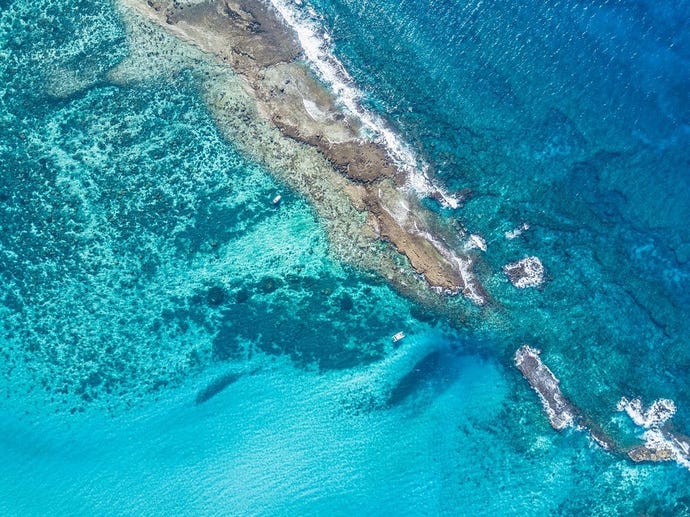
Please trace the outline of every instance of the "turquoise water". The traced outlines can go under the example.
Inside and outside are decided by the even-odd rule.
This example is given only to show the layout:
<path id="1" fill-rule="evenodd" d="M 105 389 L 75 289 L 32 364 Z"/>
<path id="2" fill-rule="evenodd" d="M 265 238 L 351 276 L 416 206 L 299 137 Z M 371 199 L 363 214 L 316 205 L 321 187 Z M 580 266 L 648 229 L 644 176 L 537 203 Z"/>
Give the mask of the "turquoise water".
<path id="1" fill-rule="evenodd" d="M 313 2 L 334 39 L 334 50 L 365 93 L 368 106 L 384 113 L 451 189 L 471 188 L 472 196 L 460 211 L 441 211 L 438 217 L 455 218 L 489 242 L 482 271 L 497 304 L 493 318 L 457 325 L 411 303 L 377 278 L 341 263 L 329 250 L 325 230 L 308 203 L 221 135 L 202 99 L 202 78 L 194 66 L 180 67 L 136 82 L 115 82 L 109 72 L 134 51 L 113 5 L 86 1 L 0 2 L 0 222 L 1 336 L 0 511 L 3 515 L 220 515 L 371 514 L 394 515 L 689 515 L 688 471 L 675 464 L 636 465 L 599 449 L 582 433 L 552 431 L 536 397 L 511 363 L 514 350 L 526 341 L 540 348 L 567 395 L 611 434 L 636 439 L 614 407 L 621 396 L 676 401 L 675 427 L 690 434 L 688 291 L 690 249 L 687 145 L 690 138 L 688 5 L 567 2 L 531 3 L 362 2 Z M 500 273 L 502 264 L 532 254 L 540 257 L 550 278 L 541 290 L 515 290 Z M 503 235 L 524 223 L 531 227 L 515 240 Z M 389 336 L 401 329 L 409 336 L 394 348 Z M 284 194 L 279 209 L 270 203 L 277 192 Z"/>

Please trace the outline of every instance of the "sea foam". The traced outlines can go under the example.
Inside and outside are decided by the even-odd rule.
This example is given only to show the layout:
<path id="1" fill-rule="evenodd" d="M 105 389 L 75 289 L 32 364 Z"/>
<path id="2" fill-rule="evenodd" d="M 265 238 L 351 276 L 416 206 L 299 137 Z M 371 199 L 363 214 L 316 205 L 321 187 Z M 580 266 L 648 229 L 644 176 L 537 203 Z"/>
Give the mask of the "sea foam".
<path id="1" fill-rule="evenodd" d="M 363 107 L 362 103 L 363 93 L 357 87 L 354 80 L 341 62 L 332 52 L 332 37 L 322 26 L 318 14 L 313 8 L 299 0 L 270 0 L 270 3 L 289 27 L 295 31 L 306 59 L 323 82 L 328 85 L 341 105 L 362 124 L 366 135 L 383 145 L 390 157 L 406 175 L 406 187 L 420 196 L 435 197 L 443 207 L 456 209 L 459 205 L 459 200 L 435 183 L 429 176 L 429 168 L 390 126 L 388 122 L 378 115 Z"/>
<path id="2" fill-rule="evenodd" d="M 617 405 L 618 411 L 625 411 L 636 425 L 648 429 L 661 426 L 676 413 L 676 406 L 673 400 L 667 399 L 659 399 L 654 401 L 648 408 L 644 408 L 640 399 L 636 398 L 629 400 L 623 396 Z"/>
<path id="3" fill-rule="evenodd" d="M 535 256 L 530 256 L 513 263 L 506 264 L 503 268 L 504 273 L 506 274 L 513 285 L 521 289 L 532 287 L 538 287 L 542 285 L 544 281 L 544 268 L 539 258 Z"/>

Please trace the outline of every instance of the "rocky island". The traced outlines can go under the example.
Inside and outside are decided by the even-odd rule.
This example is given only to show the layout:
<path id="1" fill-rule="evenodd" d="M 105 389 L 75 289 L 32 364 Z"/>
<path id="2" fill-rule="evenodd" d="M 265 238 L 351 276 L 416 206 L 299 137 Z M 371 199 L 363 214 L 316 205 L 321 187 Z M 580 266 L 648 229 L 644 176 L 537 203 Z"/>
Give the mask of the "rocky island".
<path id="1" fill-rule="evenodd" d="M 574 406 L 565 398 L 559 387 L 559 381 L 547 366 L 543 364 L 539 356 L 540 351 L 528 346 L 523 346 L 515 353 L 515 364 L 538 395 L 554 429 L 560 430 L 573 426 L 578 412 Z"/>
<path id="2" fill-rule="evenodd" d="M 464 233 L 454 232 L 438 222 L 431 212 L 420 205 L 419 197 L 428 196 L 454 208 L 458 200 L 438 188 L 384 122 L 351 100 L 345 102 L 317 76 L 305 57 L 305 50 L 295 29 L 276 7 L 262 2 L 239 0 L 170 1 L 166 0 L 124 0 L 123 7 L 154 23 L 186 44 L 190 44 L 240 76 L 245 90 L 253 100 L 256 114 L 286 138 L 295 141 L 304 150 L 314 150 L 327 165 L 305 166 L 304 161 L 293 159 L 286 170 L 279 167 L 272 168 L 277 175 L 309 200 L 326 224 L 332 242 L 342 257 L 383 275 L 399 288 L 422 299 L 431 299 L 439 292 L 450 294 L 461 293 L 479 306 L 487 302 L 487 294 L 473 273 L 474 258 L 463 248 Z M 219 122 L 232 114 L 233 106 L 227 103 L 224 95 L 208 95 L 209 107 Z M 260 161 L 271 162 L 271 152 L 287 154 L 281 149 L 265 150 L 254 154 Z M 424 279 L 432 290 L 413 283 L 411 272 Z M 381 251 L 380 242 L 391 243 L 392 249 Z M 358 254 L 356 247 L 367 251 Z M 401 262 L 397 254 L 408 259 Z M 338 73 L 336 61 L 332 68 Z"/>

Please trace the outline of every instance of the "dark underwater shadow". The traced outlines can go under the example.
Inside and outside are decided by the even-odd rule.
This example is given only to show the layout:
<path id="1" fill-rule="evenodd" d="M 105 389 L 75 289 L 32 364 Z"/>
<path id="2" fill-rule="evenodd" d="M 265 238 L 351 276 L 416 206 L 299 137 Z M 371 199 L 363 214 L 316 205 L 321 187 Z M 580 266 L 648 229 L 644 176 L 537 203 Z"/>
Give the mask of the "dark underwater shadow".
<path id="1" fill-rule="evenodd" d="M 418 361 L 410 371 L 401 378 L 391 391 L 386 404 L 387 408 L 403 405 L 414 401 L 423 403 L 427 403 L 443 393 L 456 382 L 460 374 L 459 356 L 452 349 L 441 349 L 433 351 Z"/>
<path id="2" fill-rule="evenodd" d="M 231 372 L 220 376 L 215 379 L 197 393 L 195 400 L 195 405 L 200 405 L 206 402 L 220 393 L 240 379 L 246 372 Z"/>

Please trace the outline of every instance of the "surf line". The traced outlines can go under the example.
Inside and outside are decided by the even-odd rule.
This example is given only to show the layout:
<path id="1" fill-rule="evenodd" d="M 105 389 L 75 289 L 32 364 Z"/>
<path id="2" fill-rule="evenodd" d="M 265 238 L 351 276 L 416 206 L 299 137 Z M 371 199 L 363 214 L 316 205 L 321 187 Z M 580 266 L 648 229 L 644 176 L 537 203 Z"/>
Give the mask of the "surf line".
<path id="1" fill-rule="evenodd" d="M 460 201 L 457 197 L 447 192 L 429 177 L 429 167 L 405 143 L 383 118 L 363 107 L 361 101 L 363 97 L 362 92 L 355 86 L 355 82 L 342 63 L 335 55 L 331 47 L 332 36 L 319 25 L 317 12 L 312 7 L 303 3 L 286 0 L 270 0 L 271 4 L 285 22 L 295 33 L 306 58 L 318 75 L 331 89 L 342 106 L 359 119 L 364 127 L 373 134 L 377 141 L 383 144 L 390 157 L 394 160 L 396 164 L 408 173 L 407 187 L 419 195 L 434 197 L 445 207 L 455 209 L 459 207 Z"/>
<path id="2" fill-rule="evenodd" d="M 433 184 L 427 175 L 428 170 L 382 118 L 361 106 L 361 96 L 346 70 L 329 50 L 329 40 L 308 16 L 290 8 L 281 0 L 271 4 L 247 0 L 120 0 L 122 4 L 160 26 L 184 44 L 191 44 L 242 77 L 246 93 L 256 102 L 256 115 L 277 128 L 284 137 L 317 149 L 336 175 L 324 171 L 314 174 L 314 167 L 305 166 L 296 159 L 294 169 L 283 172 L 282 179 L 302 193 L 326 220 L 354 210 L 364 216 L 360 228 L 354 230 L 352 219 L 328 226 L 333 241 L 357 244 L 365 253 L 354 251 L 351 255 L 357 257 L 379 253 L 377 257 L 360 259 L 365 267 L 377 271 L 402 290 L 424 300 L 441 300 L 435 293 L 462 293 L 475 304 L 484 305 L 489 297 L 473 273 L 474 253 L 465 243 L 470 236 L 439 224 L 435 215 L 420 204 L 419 196 L 430 195 L 449 206 L 458 206 L 458 200 Z M 411 268 L 400 269 L 395 254 L 405 255 Z M 388 242 L 392 251 L 377 252 L 376 240 Z M 409 273 L 416 273 L 426 281 L 419 284 Z M 348 237 L 332 234 L 348 227 Z M 400 205 L 410 208 L 398 217 Z"/>

